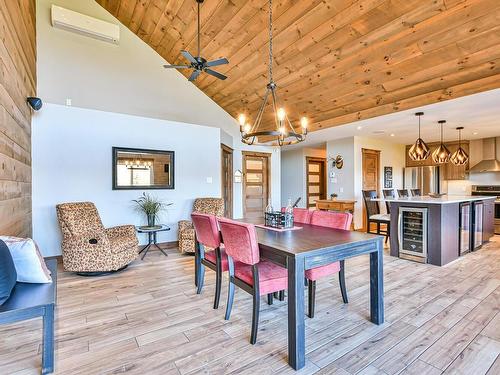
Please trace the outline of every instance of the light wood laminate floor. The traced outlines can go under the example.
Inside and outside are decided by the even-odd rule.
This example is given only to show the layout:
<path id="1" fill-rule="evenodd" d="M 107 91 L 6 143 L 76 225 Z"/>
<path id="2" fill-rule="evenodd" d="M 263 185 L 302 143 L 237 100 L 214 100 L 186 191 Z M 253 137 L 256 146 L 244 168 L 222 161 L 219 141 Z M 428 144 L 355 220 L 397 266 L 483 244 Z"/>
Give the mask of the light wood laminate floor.
<path id="1" fill-rule="evenodd" d="M 144 261 L 137 260 L 125 272 L 100 278 L 83 278 L 73 274 L 60 272 L 59 278 L 56 335 L 56 374 L 275 374 L 291 374 L 295 372 L 287 365 L 286 302 L 275 301 L 270 307 L 263 300 L 258 341 L 254 346 L 249 344 L 252 297 L 238 288 L 230 322 L 223 320 L 227 287 L 224 281 L 222 304 L 219 310 L 213 310 L 214 273 L 207 269 L 205 287 L 202 295 L 196 295 L 193 283 L 193 257 L 179 255 L 175 249 L 170 249 L 168 259 L 156 251 L 150 252 Z M 475 374 L 500 374 L 500 240 L 499 236 L 480 250 L 444 267 L 430 266 L 386 256 L 384 262 L 386 323 L 378 327 L 369 322 L 369 276 L 367 256 L 348 260 L 345 269 L 350 303 L 343 305 L 336 277 L 318 282 L 316 318 L 306 320 L 306 366 L 297 374 Z M 40 370 L 41 320 L 34 320 L 0 327 L 0 374 L 38 374 Z"/>

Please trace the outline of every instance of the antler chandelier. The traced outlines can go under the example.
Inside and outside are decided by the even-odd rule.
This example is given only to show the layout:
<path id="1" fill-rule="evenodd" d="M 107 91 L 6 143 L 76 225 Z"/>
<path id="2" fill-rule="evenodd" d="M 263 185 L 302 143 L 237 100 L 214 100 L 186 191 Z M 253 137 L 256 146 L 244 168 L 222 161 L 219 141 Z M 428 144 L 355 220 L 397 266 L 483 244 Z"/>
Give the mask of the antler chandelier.
<path id="1" fill-rule="evenodd" d="M 301 133 L 297 132 L 289 119 L 287 114 L 284 108 L 279 106 L 276 90 L 277 86 L 273 79 L 273 30 L 272 7 L 272 0 L 269 3 L 269 82 L 266 86 L 266 91 L 263 100 L 253 124 L 248 123 L 245 114 L 239 114 L 239 119 L 242 142 L 249 145 L 260 144 L 278 146 L 290 145 L 304 141 L 307 134 L 308 121 L 306 117 L 302 117 L 300 121 Z M 271 98 L 272 108 L 276 128 L 273 130 L 259 130 L 269 97 Z M 275 139 L 265 142 L 259 142 L 259 137 L 270 137 Z"/>

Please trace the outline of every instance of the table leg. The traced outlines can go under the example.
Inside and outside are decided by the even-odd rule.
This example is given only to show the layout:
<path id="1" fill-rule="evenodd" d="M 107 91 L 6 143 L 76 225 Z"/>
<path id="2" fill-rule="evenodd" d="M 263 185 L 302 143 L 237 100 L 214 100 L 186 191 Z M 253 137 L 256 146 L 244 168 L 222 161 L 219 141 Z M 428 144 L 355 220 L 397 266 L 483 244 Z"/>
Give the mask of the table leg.
<path id="1" fill-rule="evenodd" d="M 54 369 L 54 304 L 50 304 L 45 307 L 45 313 L 43 317 L 43 337 L 42 360 L 42 374 L 48 374 L 53 373 Z"/>
<path id="2" fill-rule="evenodd" d="M 377 242 L 377 251 L 370 253 L 370 303 L 371 321 L 378 325 L 382 324 L 384 321 L 384 301 L 383 278 L 383 240 L 381 237 Z"/>
<path id="3" fill-rule="evenodd" d="M 304 303 L 304 259 L 288 258 L 288 262 L 287 266 L 288 270 L 288 360 L 289 364 L 293 369 L 298 370 L 305 366 L 305 326 Z"/>
<path id="4" fill-rule="evenodd" d="M 141 258 L 142 261 L 145 257 L 151 246 L 151 244 L 149 244 L 143 249 L 144 253 Z"/>

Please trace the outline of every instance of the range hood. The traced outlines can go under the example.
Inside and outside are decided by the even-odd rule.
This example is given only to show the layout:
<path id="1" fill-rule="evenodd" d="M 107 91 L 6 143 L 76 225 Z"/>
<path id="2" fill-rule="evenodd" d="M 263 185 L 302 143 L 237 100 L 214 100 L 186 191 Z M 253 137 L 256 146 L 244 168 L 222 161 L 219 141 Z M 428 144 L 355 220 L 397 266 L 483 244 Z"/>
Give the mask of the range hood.
<path id="1" fill-rule="evenodd" d="M 482 140 L 482 148 L 483 156 L 481 161 L 470 168 L 468 172 L 473 172 L 477 173 L 484 172 L 500 172 L 500 162 L 497 158 L 496 149 L 496 137 L 492 138 L 486 138 Z"/>

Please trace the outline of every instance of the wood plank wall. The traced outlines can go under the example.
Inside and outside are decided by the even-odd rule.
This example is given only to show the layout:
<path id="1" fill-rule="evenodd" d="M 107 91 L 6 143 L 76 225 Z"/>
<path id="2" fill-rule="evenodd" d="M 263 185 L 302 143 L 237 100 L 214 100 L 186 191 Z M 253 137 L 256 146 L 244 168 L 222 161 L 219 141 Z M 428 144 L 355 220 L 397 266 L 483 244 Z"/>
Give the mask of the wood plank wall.
<path id="1" fill-rule="evenodd" d="M 27 96 L 34 96 L 36 92 L 36 45 L 35 0 L 0 0 L 0 235 L 31 236 L 32 230 L 31 203 L 31 112 L 26 102 Z"/>

